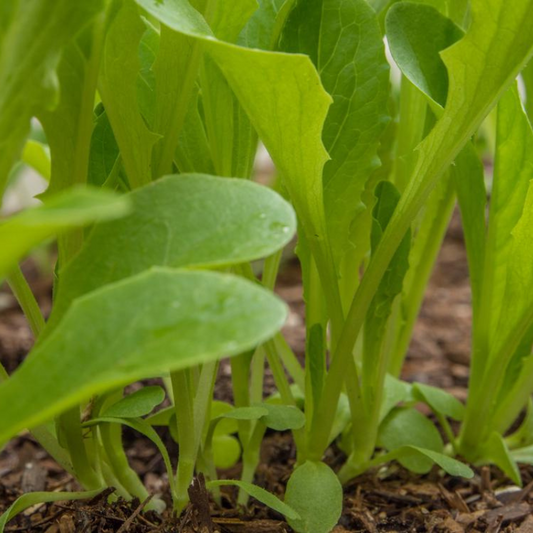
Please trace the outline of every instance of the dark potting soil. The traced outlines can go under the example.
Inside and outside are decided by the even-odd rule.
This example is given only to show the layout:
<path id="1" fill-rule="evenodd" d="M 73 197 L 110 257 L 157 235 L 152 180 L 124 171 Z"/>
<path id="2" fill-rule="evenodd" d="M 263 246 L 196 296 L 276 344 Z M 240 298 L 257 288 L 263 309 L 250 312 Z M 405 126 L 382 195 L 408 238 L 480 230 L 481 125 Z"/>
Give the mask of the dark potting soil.
<path id="1" fill-rule="evenodd" d="M 335 532 L 442 532 L 533 533 L 533 468 L 522 468 L 524 488 L 515 487 L 495 468 L 482 467 L 471 481 L 441 475 L 437 469 L 424 476 L 413 475 L 395 463 L 384 468 L 366 473 L 345 487 L 344 510 Z M 109 502 L 105 494 L 91 501 L 36 505 L 8 524 L 6 531 L 29 531 L 43 533 L 101 532 L 138 533 L 152 532 L 242 532 L 259 533 L 292 531 L 281 516 L 252 499 L 247 509 L 237 508 L 235 490 L 223 488 L 222 507 L 215 505 L 199 479 L 190 490 L 191 504 L 179 519 L 143 510 L 148 502 Z M 467 264 L 458 216 L 454 216 L 429 285 L 404 369 L 403 378 L 443 387 L 462 400 L 466 398 L 470 341 L 471 314 Z M 26 434 L 12 441 L 0 455 L 0 512 L 6 508 L 23 492 L 42 490 L 68 491 L 79 489 L 74 481 Z M 289 433 L 267 433 L 262 450 L 262 460 L 255 479 L 257 484 L 282 497 L 295 460 L 295 449 Z M 31 348 L 33 339 L 24 319 L 8 289 L 0 291 L 0 358 L 11 373 Z M 296 261 L 288 261 L 280 276 L 277 292 L 290 306 L 291 312 L 283 333 L 297 354 L 302 357 L 304 348 L 304 310 L 299 268 Z M 126 429 L 124 439 L 131 464 L 138 471 L 149 490 L 168 499 L 168 487 L 161 457 L 153 445 L 145 438 Z M 41 277 L 31 263 L 25 266 L 25 271 L 45 313 L 50 309 L 51 277 Z M 229 363 L 222 362 L 215 395 L 220 399 L 231 400 L 231 379 Z M 325 459 L 334 469 L 343 461 L 342 452 L 332 446 Z M 264 383 L 266 395 L 274 390 L 273 378 L 268 372 Z M 177 448 L 168 435 L 162 434 L 173 456 L 177 456 Z M 236 478 L 240 469 L 238 465 L 232 469 L 221 473 L 224 477 Z"/>

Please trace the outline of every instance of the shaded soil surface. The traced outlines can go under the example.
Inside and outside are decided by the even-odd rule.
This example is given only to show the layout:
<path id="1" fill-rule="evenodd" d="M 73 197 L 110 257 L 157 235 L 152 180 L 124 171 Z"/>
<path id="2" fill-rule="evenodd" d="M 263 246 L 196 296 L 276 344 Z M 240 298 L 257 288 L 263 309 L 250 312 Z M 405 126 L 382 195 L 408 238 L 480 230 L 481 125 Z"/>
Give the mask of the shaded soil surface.
<path id="1" fill-rule="evenodd" d="M 495 532 L 533 533 L 533 469 L 523 469 L 524 490 L 514 487 L 496 469 L 482 468 L 471 481 L 440 475 L 436 469 L 427 476 L 414 476 L 396 464 L 368 473 L 345 487 L 344 512 L 335 532 Z M 180 519 L 143 511 L 146 502 L 116 502 L 109 504 L 105 495 L 92 501 L 34 506 L 8 525 L 6 531 L 30 531 L 52 533 L 88 532 L 241 532 L 259 533 L 292 531 L 281 516 L 252 500 L 247 509 L 238 509 L 235 494 L 231 489 L 223 489 L 222 506 L 215 505 L 198 479 L 190 492 L 192 502 Z M 466 399 L 471 319 L 467 264 L 458 217 L 454 217 L 431 280 L 404 369 L 403 379 L 432 384 L 446 389 L 462 400 Z M 0 455 L 0 512 L 23 492 L 43 490 L 77 490 L 76 483 L 25 434 L 11 442 Z M 11 373 L 31 347 L 33 340 L 25 321 L 8 290 L 0 293 L 0 358 Z M 290 434 L 268 433 L 262 451 L 262 460 L 255 482 L 281 497 L 295 460 L 295 450 Z M 127 430 L 124 436 L 131 463 L 141 476 L 149 491 L 167 497 L 167 482 L 161 457 L 151 443 Z M 297 354 L 302 355 L 304 347 L 304 330 L 302 293 L 297 263 L 289 262 L 283 270 L 277 292 L 290 304 L 291 312 L 284 333 Z M 29 264 L 26 273 L 45 312 L 50 308 L 50 279 L 43 279 Z M 216 391 L 217 398 L 231 399 L 231 378 L 228 364 L 222 364 Z M 333 447 L 325 459 L 334 469 L 343 460 L 342 453 Z M 269 373 L 265 381 L 265 392 L 271 392 L 275 386 Z M 176 457 L 176 446 L 164 435 L 172 456 Z M 235 478 L 239 472 L 237 467 L 223 474 Z"/>

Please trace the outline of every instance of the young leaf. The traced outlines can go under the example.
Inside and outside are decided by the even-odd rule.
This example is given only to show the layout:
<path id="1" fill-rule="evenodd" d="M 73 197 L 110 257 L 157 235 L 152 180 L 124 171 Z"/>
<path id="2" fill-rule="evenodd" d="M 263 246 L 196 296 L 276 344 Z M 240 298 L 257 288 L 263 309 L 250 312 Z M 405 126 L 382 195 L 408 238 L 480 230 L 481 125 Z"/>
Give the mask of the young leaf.
<path id="1" fill-rule="evenodd" d="M 527 410 L 524 419 L 517 430 L 505 439 L 508 446 L 511 449 L 528 447 L 533 445 L 533 400 L 530 398 L 528 402 Z"/>
<path id="2" fill-rule="evenodd" d="M 25 510 L 37 504 L 65 501 L 69 501 L 93 498 L 102 492 L 103 488 L 97 490 L 81 492 L 31 492 L 21 495 L 0 517 L 0 533 L 3 533 L 7 523 L 16 516 Z"/>
<path id="3" fill-rule="evenodd" d="M 390 413 L 381 424 L 379 431 L 378 444 L 391 451 L 407 446 L 413 446 L 431 450 L 440 453 L 443 449 L 443 441 L 436 427 L 420 412 L 412 408 L 397 408 Z M 420 455 L 408 456 L 410 455 L 397 458 L 401 464 L 410 470 L 417 473 L 427 473 L 431 468 L 433 461 Z"/>
<path id="4" fill-rule="evenodd" d="M 487 441 L 481 446 L 481 461 L 494 464 L 500 468 L 514 483 L 520 486 L 522 485 L 521 477 L 516 462 L 516 460 L 508 448 L 501 435 L 496 432 L 493 432 Z"/>
<path id="5" fill-rule="evenodd" d="M 103 224 L 95 227 L 81 252 L 62 272 L 49 329 L 57 322 L 73 299 L 101 286 L 140 272 L 152 266 L 194 267 L 217 267 L 244 262 L 268 255 L 287 243 L 294 233 L 296 222 L 291 207 L 277 194 L 265 187 L 241 180 L 222 179 L 203 175 L 167 176 L 129 195 L 133 208 L 130 216 L 115 224 Z"/>
<path id="6" fill-rule="evenodd" d="M 412 389 L 414 397 L 424 402 L 435 412 L 455 420 L 459 421 L 463 419 L 465 407 L 462 403 L 449 393 L 441 389 L 420 383 L 414 383 Z"/>
<path id="7" fill-rule="evenodd" d="M 404 75 L 427 96 L 441 107 L 445 107 L 448 88 L 448 75 L 445 64 L 440 57 L 439 53 L 453 44 L 463 37 L 463 31 L 433 7 L 419 3 L 401 2 L 391 7 L 386 18 L 386 33 L 392 56 Z"/>
<path id="8" fill-rule="evenodd" d="M 126 396 L 106 409 L 101 415 L 103 417 L 128 418 L 138 418 L 147 415 L 158 405 L 163 402 L 165 395 L 164 390 L 159 386 L 146 386 L 135 392 Z"/>
<path id="9" fill-rule="evenodd" d="M 273 510 L 287 517 L 287 519 L 295 520 L 299 518 L 299 514 L 287 504 L 278 499 L 277 497 L 264 489 L 253 484 L 237 480 L 223 479 L 225 480 L 214 480 L 206 482 L 206 488 L 211 489 L 223 486 L 235 486 L 243 490 L 251 496 Z"/>
<path id="10" fill-rule="evenodd" d="M 411 234 L 409 230 L 404 237 L 382 279 L 367 313 L 365 328 L 362 376 L 362 382 L 367 385 L 364 390 L 365 399 L 369 409 L 375 408 L 379 409 L 380 405 L 374 405 L 377 400 L 380 404 L 380 398 L 387 369 L 387 363 L 382 352 L 384 343 L 386 327 L 396 298 L 402 291 L 404 277 L 409 267 L 408 263 Z M 371 233 L 371 242 L 372 254 L 377 249 L 383 233 L 387 227 L 399 200 L 400 194 L 392 183 L 383 181 L 377 185 L 375 193 L 377 200 L 373 210 L 373 221 Z"/>
<path id="11" fill-rule="evenodd" d="M 109 23 L 109 27 L 105 41 L 99 81 L 99 91 L 116 139 L 129 182 L 133 189 L 151 181 L 152 175 L 151 162 L 152 148 L 160 137 L 149 130 L 140 112 L 137 90 L 137 79 L 140 68 L 138 49 L 141 38 L 145 31 L 145 26 L 140 17 L 136 6 L 130 1 L 124 3 Z"/>
<path id="12" fill-rule="evenodd" d="M 305 416 L 296 406 L 281 405 L 277 405 L 269 403 L 264 403 L 259 406 L 267 410 L 267 414 L 261 418 L 261 421 L 268 427 L 278 431 L 294 430 L 302 428 L 305 424 Z"/>
<path id="13" fill-rule="evenodd" d="M 238 440 L 236 438 L 229 435 L 214 435 L 212 444 L 213 452 L 213 459 L 214 463 L 217 468 L 226 469 L 233 467 L 239 460 L 241 452 L 241 447 Z"/>
<path id="14" fill-rule="evenodd" d="M 259 8 L 254 12 L 241 32 L 237 43 L 242 46 L 249 48 L 255 48 L 265 50 L 275 50 L 281 33 L 287 18 L 294 5 L 297 0 L 259 0 Z"/>
<path id="15" fill-rule="evenodd" d="M 343 493 L 341 485 L 335 473 L 324 463 L 307 461 L 295 469 L 288 482 L 284 501 L 301 516 L 296 519 L 287 517 L 289 525 L 298 533 L 329 533 L 337 523 L 342 513 Z"/>
<path id="16" fill-rule="evenodd" d="M 46 181 L 50 181 L 51 169 L 51 165 L 50 154 L 48 146 L 36 140 L 28 139 L 24 147 L 22 155 L 22 161 L 27 165 L 31 167 L 43 177 Z"/>
<path id="17" fill-rule="evenodd" d="M 43 109 L 52 109 L 57 102 L 57 81 L 55 70 L 62 50 L 84 26 L 88 24 L 102 9 L 104 4 L 103 0 L 85 0 L 75 3 L 70 0 L 58 0 L 51 3 L 47 0 L 10 0 L 8 3 L 10 16 L 6 16 L 0 25 L 0 151 L 3 155 L 0 159 L 0 196 L 2 196 L 10 169 L 22 151 L 25 138 L 29 131 L 31 117 Z"/>
<path id="18" fill-rule="evenodd" d="M 28 209 L 0 223 L 0 247 L 2 251 L 0 258 L 0 278 L 10 269 L 14 267 L 26 253 L 38 244 L 70 228 L 83 226 L 99 220 L 112 219 L 125 215 L 129 209 L 128 199 L 111 193 L 92 189 L 73 189 L 46 199 L 43 205 Z"/>
<path id="19" fill-rule="evenodd" d="M 465 464 L 441 453 L 436 452 L 432 450 L 415 446 L 403 446 L 381 457 L 378 457 L 376 462 L 389 461 L 394 459 L 412 462 L 429 461 L 438 465 L 449 475 L 470 478 L 474 477 L 474 472 Z"/>
<path id="20" fill-rule="evenodd" d="M 381 423 L 390 412 L 394 408 L 400 403 L 407 400 L 411 397 L 412 387 L 409 383 L 400 380 L 389 374 L 385 375 L 384 388 L 384 395 L 381 404 L 379 423 Z"/>
<path id="21" fill-rule="evenodd" d="M 120 153 L 107 113 L 103 109 L 96 119 L 91 139 L 88 173 L 88 183 L 95 186 L 101 187 L 108 183 L 112 175 L 116 174 L 118 179 L 119 168 L 121 165 Z"/>
<path id="22" fill-rule="evenodd" d="M 76 300 L 55 330 L 42 342 L 37 345 L 30 355 L 9 380 L 0 385 L 0 402 L 13 408 L 0 412 L 0 442 L 4 442 L 23 428 L 37 425 L 91 396 L 136 380 L 239 353 L 269 338 L 282 324 L 286 315 L 285 305 L 267 291 L 243 279 L 217 273 L 176 271 L 164 268 L 154 268 L 144 273 L 105 287 Z"/>

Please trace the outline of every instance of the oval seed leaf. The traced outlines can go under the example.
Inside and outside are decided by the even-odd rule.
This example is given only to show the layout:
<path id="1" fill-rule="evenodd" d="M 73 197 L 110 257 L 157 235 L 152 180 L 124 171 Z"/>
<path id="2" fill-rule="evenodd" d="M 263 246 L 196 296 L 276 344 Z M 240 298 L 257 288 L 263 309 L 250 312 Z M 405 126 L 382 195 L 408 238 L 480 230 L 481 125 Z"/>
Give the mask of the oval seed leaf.
<path id="1" fill-rule="evenodd" d="M 126 396 L 111 406 L 102 413 L 101 417 L 139 418 L 148 414 L 158 405 L 162 403 L 165 397 L 165 391 L 159 386 L 147 386 L 131 394 Z"/>
<path id="2" fill-rule="evenodd" d="M 296 221 L 291 206 L 277 194 L 265 187 L 243 180 L 192 174 L 167 176 L 128 195 L 132 205 L 132 213 L 119 222 L 95 226 L 81 253 L 62 271 L 51 321 L 55 324 L 73 299 L 104 285 L 134 275 L 153 266 L 192 267 L 216 267 L 239 263 L 269 255 L 287 243 L 295 232 Z"/>
<path id="3" fill-rule="evenodd" d="M 414 408 L 397 408 L 390 413 L 381 424 L 379 432 L 378 443 L 389 451 L 393 451 L 404 446 L 413 446 L 431 450 L 440 453 L 443 449 L 443 441 L 437 429 L 430 420 Z M 428 473 L 434 461 L 420 454 L 414 455 L 402 455 L 397 459 L 403 466 L 416 473 Z"/>
<path id="4" fill-rule="evenodd" d="M 253 484 L 237 480 L 218 480 L 208 481 L 205 486 L 209 489 L 224 486 L 235 486 L 243 490 L 248 494 L 265 505 L 290 519 L 295 520 L 299 518 L 299 514 L 293 509 L 274 495 L 264 489 Z"/>
<path id="5" fill-rule="evenodd" d="M 449 393 L 441 389 L 423 384 L 419 383 L 415 383 L 412 388 L 413 395 L 418 399 L 426 403 L 434 412 L 439 413 L 452 419 L 459 421 L 463 419 L 465 407 L 461 402 Z"/>
<path id="6" fill-rule="evenodd" d="M 302 428 L 305 424 L 305 415 L 297 407 L 293 406 L 265 403 L 260 406 L 266 408 L 267 414 L 261 418 L 261 421 L 268 427 L 277 431 L 295 430 Z"/>
<path id="7" fill-rule="evenodd" d="M 42 242 L 71 227 L 83 226 L 99 220 L 117 218 L 125 215 L 128 210 L 128 200 L 113 193 L 87 188 L 85 189 L 73 189 L 46 199 L 43 205 L 23 211 L 0 224 L 0 277 L 16 265 L 23 256 L 35 246 Z"/>
<path id="8" fill-rule="evenodd" d="M 214 435 L 212 444 L 213 452 L 213 458 L 215 467 L 225 469 L 230 468 L 236 464 L 240 457 L 241 449 L 239 442 L 236 438 L 229 435 Z"/>
<path id="9" fill-rule="evenodd" d="M 335 473 L 324 463 L 308 461 L 295 469 L 288 482 L 285 498 L 285 502 L 301 516 L 297 519 L 288 519 L 289 525 L 298 533 L 329 533 L 337 523 L 342 513 L 343 494 L 342 487 Z"/>
<path id="10" fill-rule="evenodd" d="M 69 501 L 93 498 L 102 492 L 103 488 L 94 491 L 76 492 L 31 492 L 21 495 L 0 517 L 0 533 L 3 533 L 7 523 L 16 516 L 25 510 L 37 504 L 43 503 L 63 501 Z"/>
<path id="11" fill-rule="evenodd" d="M 91 396 L 148 376 L 153 376 L 242 352 L 269 338 L 281 327 L 286 315 L 286 306 L 269 292 L 257 285 L 234 276 L 210 272 L 186 272 L 163 268 L 155 268 L 139 275 L 105 287 L 77 300 L 71 307 L 57 329 L 34 349 L 30 355 L 9 380 L 0 385 L 0 404 L 13 406 L 0 412 L 0 442 L 4 442 L 23 428 L 35 426 Z"/>

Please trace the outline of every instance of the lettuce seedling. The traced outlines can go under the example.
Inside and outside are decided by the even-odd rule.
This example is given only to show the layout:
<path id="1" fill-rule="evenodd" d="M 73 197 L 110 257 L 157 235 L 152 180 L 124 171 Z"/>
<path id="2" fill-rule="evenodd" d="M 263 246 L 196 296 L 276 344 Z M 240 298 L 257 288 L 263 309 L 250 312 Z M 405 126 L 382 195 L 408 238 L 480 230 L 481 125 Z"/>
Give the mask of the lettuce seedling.
<path id="1" fill-rule="evenodd" d="M 0 185 L 22 152 L 30 118 L 37 117 L 44 127 L 51 157 L 50 168 L 29 150 L 26 159 L 51 177 L 45 206 L 34 211 L 53 218 L 54 196 L 84 184 L 123 192 L 119 197 L 97 197 L 99 213 L 107 213 L 105 201 L 125 202 L 114 214 L 84 217 L 85 206 L 75 206 L 73 218 L 58 219 L 40 231 L 26 226 L 28 213 L 0 225 L 0 238 L 14 243 L 4 268 L 39 339 L 28 358 L 0 387 L 0 400 L 15 406 L 0 413 L 0 443 L 28 426 L 55 458 L 91 492 L 113 485 L 124 498 L 148 496 L 129 464 L 120 438 L 123 425 L 151 438 L 164 458 L 175 512 L 184 510 L 194 472 L 203 472 L 216 499 L 221 484 L 239 487 L 241 504 L 251 495 L 285 515 L 296 531 L 326 532 L 334 526 L 342 509 L 342 483 L 368 469 L 395 460 L 421 474 L 436 465 L 453 475 L 472 476 L 470 468 L 450 456 L 456 451 L 471 460 L 510 464 L 507 447 L 520 442 L 520 458 L 528 457 L 528 421 L 508 443 L 501 439 L 509 412 L 515 417 L 527 401 L 529 310 L 527 298 L 515 309 L 493 306 L 505 324 L 507 338 L 474 333 L 490 351 L 475 347 L 472 389 L 467 409 L 444 392 L 420 384 L 408 385 L 397 380 L 429 276 L 458 193 L 463 208 L 474 290 L 474 316 L 482 312 L 477 294 L 488 290 L 483 227 L 484 191 L 479 187 L 478 162 L 470 139 L 533 54 L 533 1 L 474 0 L 442 3 L 441 9 L 418 3 L 353 0 L 293 0 L 220 2 L 193 0 L 129 0 L 71 3 L 34 0 L 27 10 L 19 0 L 4 8 L 0 38 L 0 124 L 5 155 L 0 166 Z M 290 202 L 296 213 L 306 309 L 306 348 L 304 368 L 279 331 L 287 311 L 273 293 L 283 248 L 297 228 Z M 46 326 L 20 272 L 12 270 L 29 247 L 68 226 L 81 226 L 107 216 L 87 231 L 76 229 L 58 235 L 59 258 L 52 313 Z M 298 452 L 284 503 L 252 484 L 266 427 L 292 431 Z M 230 355 L 235 407 L 220 413 L 212 400 L 218 361 Z M 250 182 L 258 140 L 263 141 L 279 172 L 274 191 Z M 242 480 L 217 480 L 215 446 L 242 450 Z M 526 266 L 527 196 L 521 180 L 520 199 L 524 215 L 507 228 Z M 321 460 L 326 449 L 336 438 L 349 457 L 337 474 Z M 501 301 L 512 302 L 520 283 L 530 283 L 527 268 L 510 269 Z M 177 471 L 153 425 L 168 425 L 180 448 Z M 124 386 L 147 377 L 162 377 L 166 388 L 147 389 L 124 397 Z M 383 30 L 402 76 L 400 91 L 390 85 Z M 424 401 L 439 419 L 453 450 L 449 451 L 436 427 L 413 406 Z M 265 402 L 262 383 L 266 359 L 280 394 Z M 483 452 L 468 437 L 484 422 L 493 427 Z M 487 382 L 495 396 L 487 408 L 479 398 Z M 453 435 L 448 419 L 460 420 L 466 417 L 460 437 Z M 27 498 L 8 512 L 4 521 L 35 500 Z M 29 38 L 41 44 L 21 61 Z M 249 261 L 263 259 L 260 282 Z M 151 415 L 165 395 L 171 407 Z M 473 326 L 496 332 L 492 319 Z M 526 69 L 523 80 L 531 93 L 531 74 Z M 9 230 L 25 227 L 24 240 Z M 216 434 L 229 420 L 231 431 Z"/>

